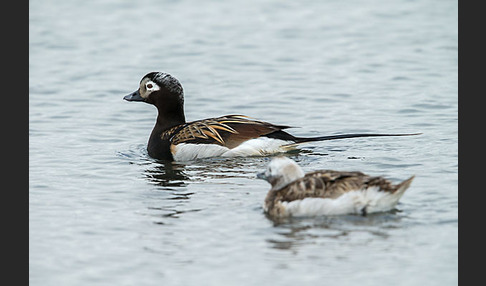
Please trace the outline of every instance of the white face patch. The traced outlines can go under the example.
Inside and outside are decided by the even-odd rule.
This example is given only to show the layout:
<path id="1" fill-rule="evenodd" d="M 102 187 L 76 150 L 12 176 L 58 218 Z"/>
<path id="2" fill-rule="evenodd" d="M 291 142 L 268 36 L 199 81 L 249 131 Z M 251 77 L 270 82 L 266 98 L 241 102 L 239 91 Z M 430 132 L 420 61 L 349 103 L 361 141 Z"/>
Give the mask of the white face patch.
<path id="1" fill-rule="evenodd" d="M 155 90 L 160 90 L 160 88 L 156 83 L 152 81 L 147 81 L 149 82 L 145 83 L 146 90 L 150 92 L 157 91 Z"/>
<path id="2" fill-rule="evenodd" d="M 148 98 L 148 97 L 152 92 L 160 90 L 160 86 L 151 80 L 146 78 L 140 84 L 140 96 L 143 98 Z"/>
<path id="3" fill-rule="evenodd" d="M 294 161 L 286 157 L 279 156 L 272 159 L 265 172 L 265 175 L 271 180 L 269 181 L 272 185 L 272 189 L 279 189 L 296 180 L 305 176 L 305 174 L 301 167 Z"/>

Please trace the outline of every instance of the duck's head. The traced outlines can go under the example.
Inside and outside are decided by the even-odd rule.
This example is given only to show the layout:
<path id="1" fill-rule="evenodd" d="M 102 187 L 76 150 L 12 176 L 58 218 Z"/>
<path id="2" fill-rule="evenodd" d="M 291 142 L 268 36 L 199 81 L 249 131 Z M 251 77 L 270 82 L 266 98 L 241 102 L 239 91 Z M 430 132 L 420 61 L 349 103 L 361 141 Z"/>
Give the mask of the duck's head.
<path id="1" fill-rule="evenodd" d="M 140 101 L 152 104 L 156 106 L 160 110 L 161 106 L 168 110 L 173 109 L 178 109 L 182 107 L 184 102 L 183 88 L 179 81 L 174 77 L 169 74 L 161 72 L 150 72 L 141 79 L 139 88 L 132 93 L 124 97 L 125 100 L 130 101 Z"/>
<path id="2" fill-rule="evenodd" d="M 272 186 L 272 190 L 277 190 L 282 188 L 288 184 L 296 180 L 305 176 L 305 174 L 301 167 L 294 161 L 286 157 L 282 156 L 274 157 L 268 165 L 265 171 L 257 174 L 257 178 L 263 179 L 269 182 Z"/>

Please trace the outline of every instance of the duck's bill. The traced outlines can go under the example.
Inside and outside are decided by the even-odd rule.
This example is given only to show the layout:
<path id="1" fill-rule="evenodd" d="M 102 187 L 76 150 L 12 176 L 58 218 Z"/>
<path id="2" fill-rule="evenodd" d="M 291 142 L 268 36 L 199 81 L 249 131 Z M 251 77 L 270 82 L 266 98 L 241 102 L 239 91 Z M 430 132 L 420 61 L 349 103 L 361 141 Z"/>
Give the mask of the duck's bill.
<path id="1" fill-rule="evenodd" d="M 122 98 L 128 101 L 144 101 L 144 100 L 140 95 L 139 91 L 138 90 L 130 94 L 125 96 L 126 97 Z"/>
<path id="2" fill-rule="evenodd" d="M 259 172 L 261 173 L 257 173 L 256 176 L 258 179 L 267 180 L 267 177 L 264 172 Z"/>

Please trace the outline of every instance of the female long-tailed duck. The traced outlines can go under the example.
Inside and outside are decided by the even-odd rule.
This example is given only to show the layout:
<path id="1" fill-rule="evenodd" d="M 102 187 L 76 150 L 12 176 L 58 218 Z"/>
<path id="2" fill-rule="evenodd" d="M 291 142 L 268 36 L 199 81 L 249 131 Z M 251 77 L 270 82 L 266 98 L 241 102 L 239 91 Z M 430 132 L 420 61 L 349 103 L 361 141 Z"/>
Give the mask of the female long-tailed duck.
<path id="1" fill-rule="evenodd" d="M 293 148 L 298 144 L 306 142 L 361 137 L 417 135 L 415 134 L 347 134 L 306 138 L 294 136 L 282 130 L 291 126 L 277 125 L 252 119 L 242 115 L 228 115 L 215 118 L 204 119 L 186 123 L 184 111 L 184 96 L 182 86 L 177 79 L 167 73 L 157 72 L 150 72 L 141 79 L 139 89 L 123 98 L 128 101 L 141 101 L 154 105 L 158 111 L 157 120 L 149 139 L 147 147 L 149 156 L 157 159 L 174 161 L 186 161 L 201 158 L 223 156 L 229 157 L 242 156 L 262 156 L 285 152 Z"/>
<path id="2" fill-rule="evenodd" d="M 264 201 L 264 211 L 274 218 L 331 215 L 355 214 L 364 215 L 369 213 L 389 211 L 394 208 L 413 180 L 414 176 L 400 183 L 395 185 L 382 177 L 373 177 L 356 171 L 350 172 L 327 170 L 316 171 L 305 174 L 301 167 L 294 161 L 286 157 L 278 156 L 271 161 L 265 171 L 257 174 L 257 177 L 266 180 L 272 185 Z"/>

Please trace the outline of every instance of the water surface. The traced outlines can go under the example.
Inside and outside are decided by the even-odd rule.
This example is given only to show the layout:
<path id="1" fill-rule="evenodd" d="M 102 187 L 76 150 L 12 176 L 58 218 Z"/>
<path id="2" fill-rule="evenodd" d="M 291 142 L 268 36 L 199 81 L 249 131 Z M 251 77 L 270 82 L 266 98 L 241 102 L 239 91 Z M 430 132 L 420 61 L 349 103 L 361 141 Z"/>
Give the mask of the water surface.
<path id="1" fill-rule="evenodd" d="M 457 51 L 457 1 L 304 1 L 284 3 L 280 1 L 112 1 L 52 1 L 29 1 L 29 278 L 31 285 L 381 285 L 456 285 L 458 276 Z M 290 132 L 301 137 L 356 132 L 424 132 L 418 137 L 362 138 L 304 144 L 300 152 L 288 154 L 307 171 L 319 169 L 357 170 L 399 181 L 415 174 L 416 178 L 393 212 L 372 215 L 328 217 L 274 221 L 263 214 L 262 203 L 270 185 L 254 176 L 268 165 L 269 158 L 206 159 L 191 162 L 163 163 L 149 158 L 145 149 L 157 113 L 153 106 L 123 101 L 122 97 L 136 89 L 142 76 L 151 71 L 171 72 L 184 86 L 186 118 L 192 120 L 229 114 L 242 114 L 279 124 L 297 126 Z"/>

